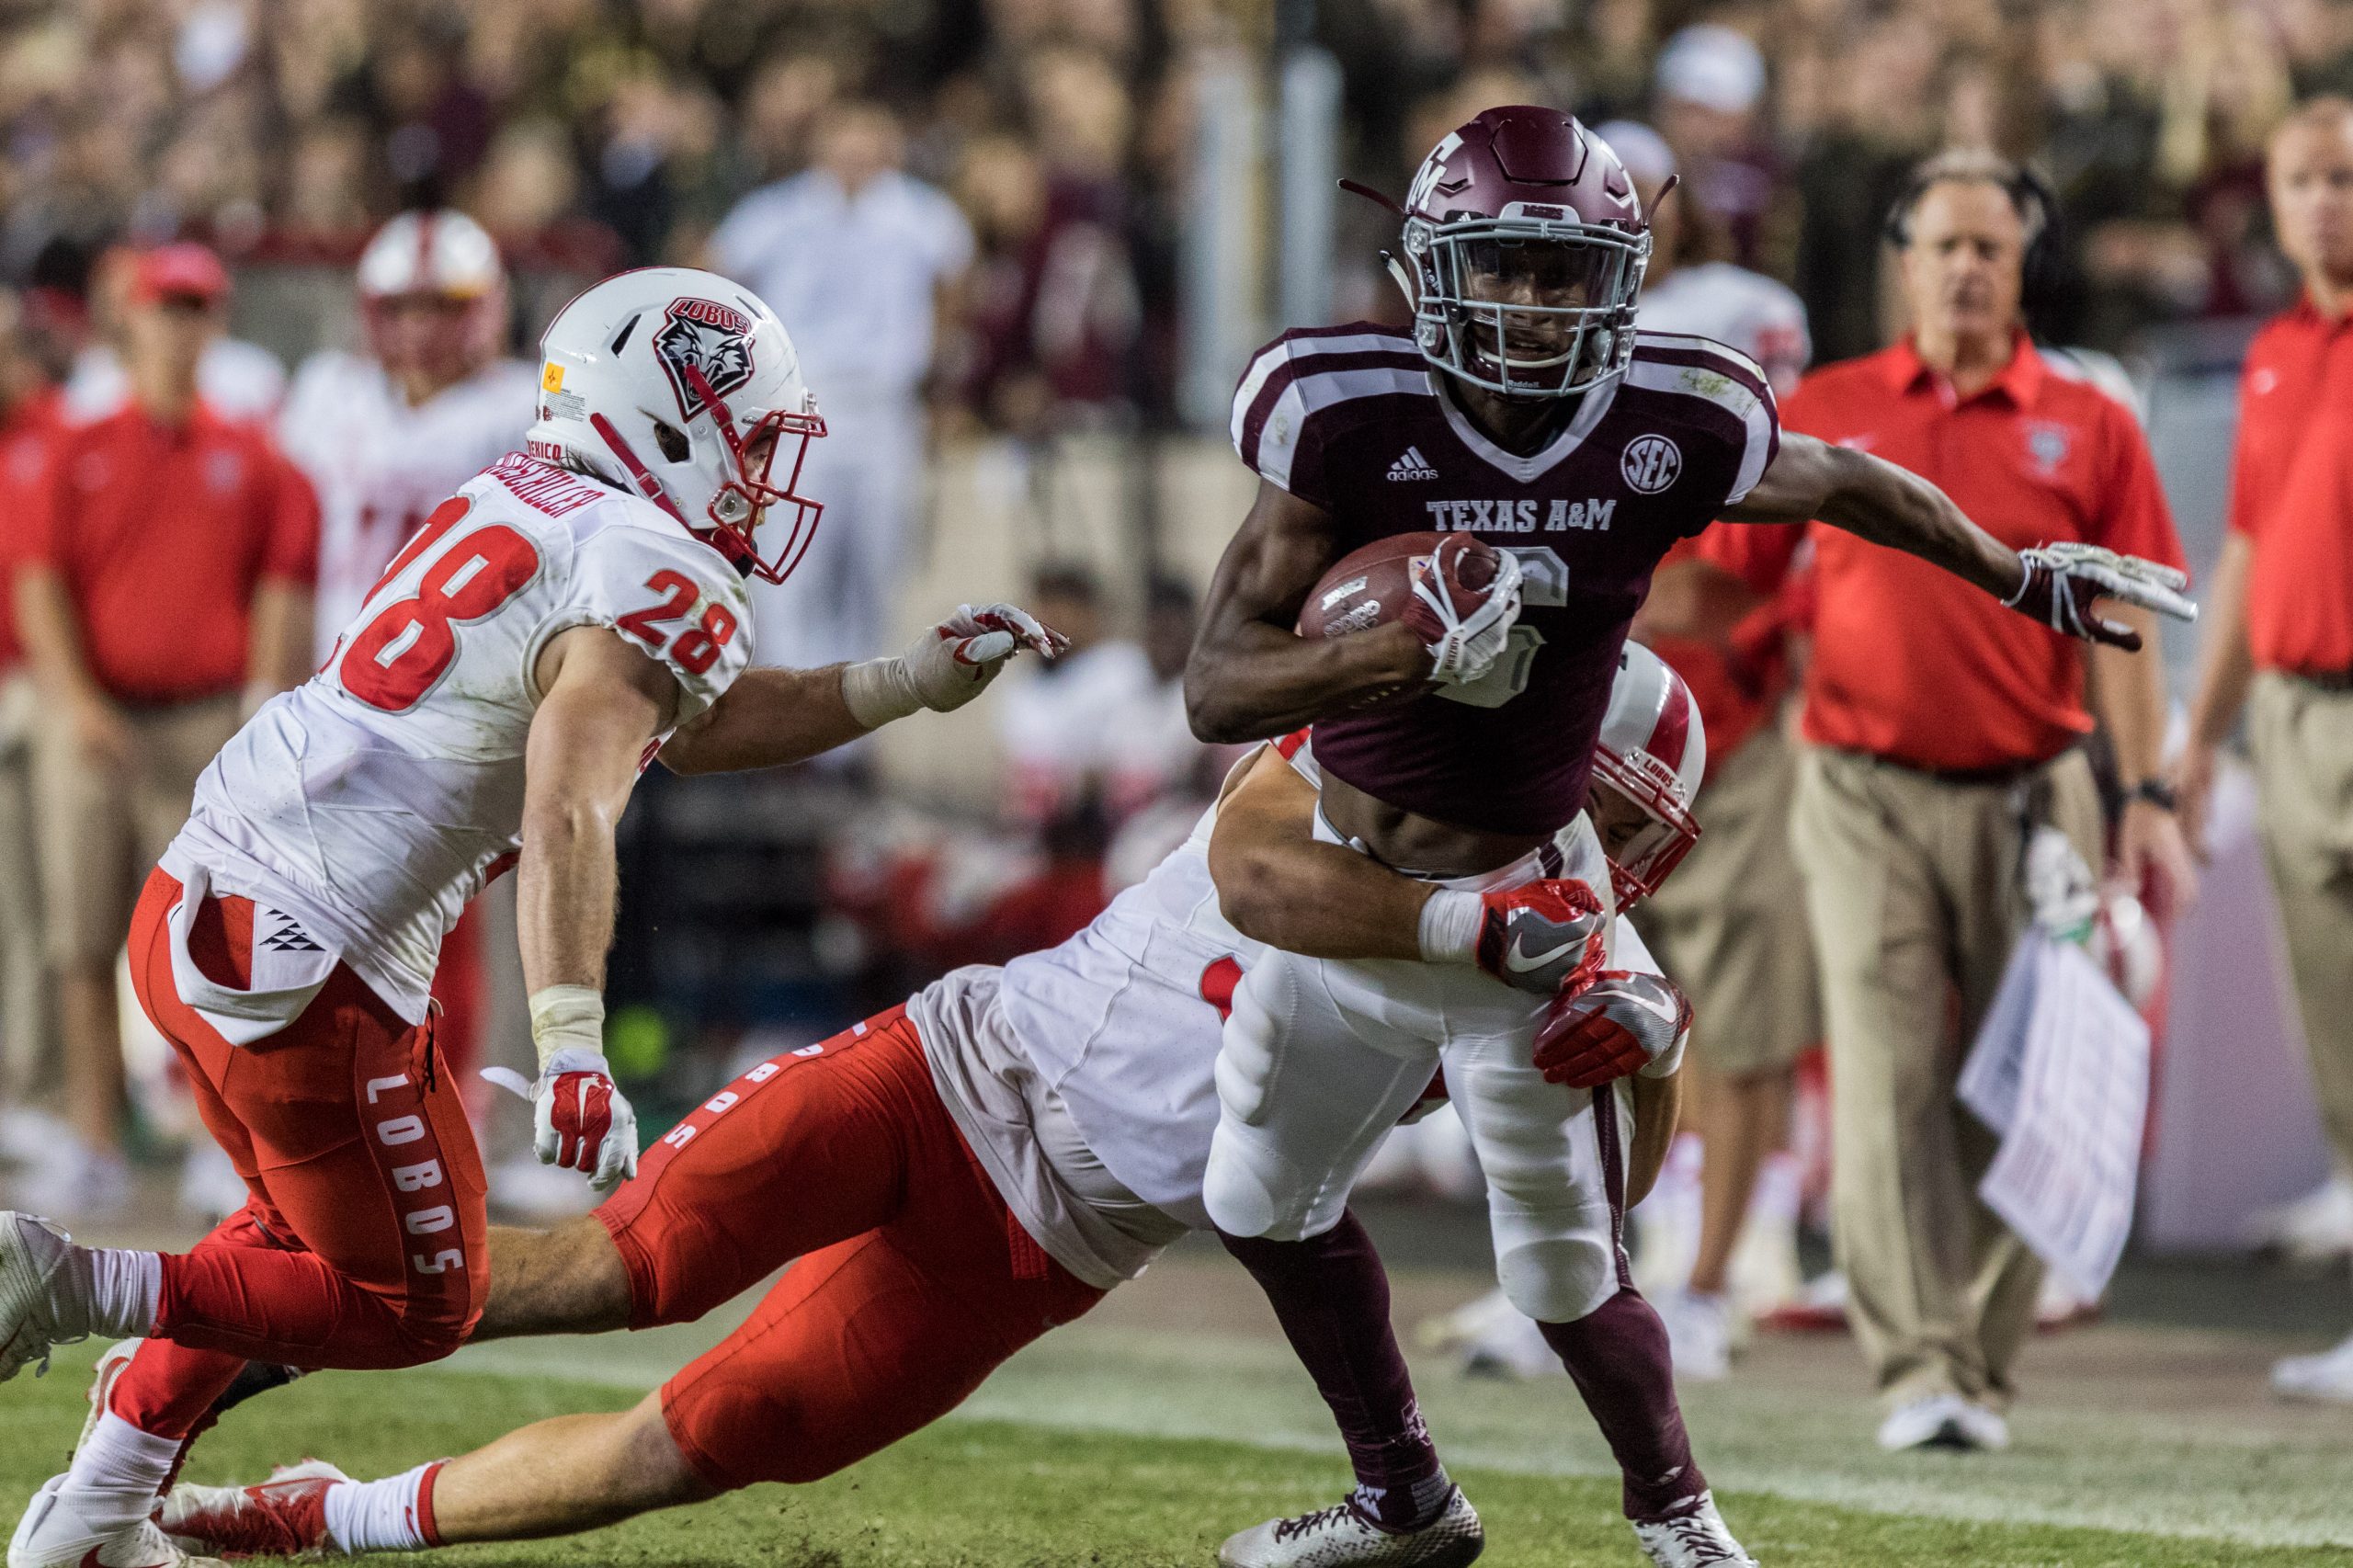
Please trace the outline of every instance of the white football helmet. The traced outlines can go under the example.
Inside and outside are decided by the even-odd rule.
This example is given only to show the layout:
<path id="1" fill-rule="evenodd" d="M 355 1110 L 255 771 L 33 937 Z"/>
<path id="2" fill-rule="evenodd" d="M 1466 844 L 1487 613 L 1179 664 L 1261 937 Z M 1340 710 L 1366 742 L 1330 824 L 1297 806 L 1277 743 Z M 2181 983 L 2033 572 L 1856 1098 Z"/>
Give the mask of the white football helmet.
<path id="1" fill-rule="evenodd" d="M 1649 648 L 1629 640 L 1623 646 L 1595 754 L 1594 780 L 1639 806 L 1649 823 L 1609 856 L 1616 899 L 1621 910 L 1656 891 L 1692 846 L 1701 832 L 1691 807 L 1706 771 L 1706 744 L 1701 716 L 1682 677 Z"/>
<path id="2" fill-rule="evenodd" d="M 527 436 L 531 455 L 579 468 L 652 500 L 742 569 L 768 582 L 782 582 L 810 547 L 821 513 L 821 504 L 793 493 L 810 441 L 826 433 L 790 338 L 771 310 L 742 287 L 714 273 L 661 266 L 620 273 L 589 288 L 560 311 L 542 336 L 539 418 Z M 769 508 L 793 507 L 790 524 L 771 551 L 754 538 Z"/>
<path id="3" fill-rule="evenodd" d="M 498 354 L 507 324 L 506 278 L 495 242 L 474 220 L 452 209 L 401 212 L 377 232 L 362 253 L 357 269 L 358 290 L 371 352 L 394 371 L 419 363 L 444 381 L 460 379 Z M 444 312 L 406 312 L 401 305 L 420 299 L 454 303 L 459 309 Z"/>

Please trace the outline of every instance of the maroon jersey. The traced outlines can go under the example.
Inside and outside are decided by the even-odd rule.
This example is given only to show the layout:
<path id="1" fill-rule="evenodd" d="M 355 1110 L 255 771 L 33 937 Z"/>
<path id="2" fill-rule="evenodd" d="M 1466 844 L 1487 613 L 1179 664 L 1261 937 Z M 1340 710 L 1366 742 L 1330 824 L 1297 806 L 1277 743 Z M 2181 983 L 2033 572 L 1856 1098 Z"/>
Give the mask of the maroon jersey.
<path id="1" fill-rule="evenodd" d="M 1524 574 L 1523 608 L 1507 649 L 1488 677 L 1388 710 L 1328 718 L 1313 725 L 1313 748 L 1324 769 L 1388 804 L 1472 829 L 1534 835 L 1557 831 L 1585 806 L 1592 754 L 1628 628 L 1663 554 L 1749 493 L 1778 449 L 1779 423 L 1768 384 L 1753 360 L 1711 339 L 1643 332 L 1628 371 L 1586 394 L 1568 426 L 1544 448 L 1526 458 L 1505 451 L 1481 434 L 1446 394 L 1409 336 L 1369 323 L 1286 333 L 1255 358 L 1235 395 L 1231 433 L 1238 451 L 1265 479 L 1332 514 L 1338 528 L 1335 557 L 1401 531 L 1466 529 L 1518 556 Z"/>

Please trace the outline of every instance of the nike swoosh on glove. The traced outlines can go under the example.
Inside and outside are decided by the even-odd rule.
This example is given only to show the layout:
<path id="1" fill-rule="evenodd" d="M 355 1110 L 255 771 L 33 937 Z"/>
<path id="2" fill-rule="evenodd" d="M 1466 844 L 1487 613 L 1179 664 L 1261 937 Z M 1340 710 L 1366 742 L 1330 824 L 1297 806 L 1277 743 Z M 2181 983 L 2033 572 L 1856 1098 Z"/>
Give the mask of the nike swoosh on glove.
<path id="1" fill-rule="evenodd" d="M 1646 972 L 1608 971 L 1581 990 L 1562 994 L 1550 1008 L 1535 1040 L 1534 1062 L 1549 1082 L 1577 1088 L 1593 1088 L 1635 1073 L 1659 1077 L 1654 1070 L 1665 1061 L 1667 1073 L 1679 1063 L 1679 1050 L 1693 1016 L 1688 998 L 1665 977 Z"/>
<path id="2" fill-rule="evenodd" d="M 1486 676 L 1504 651 L 1521 608 L 1522 571 L 1516 556 L 1510 551 L 1497 551 L 1497 574 L 1483 600 L 1465 610 L 1457 603 L 1459 562 L 1462 554 L 1479 543 L 1472 536 L 1457 534 L 1443 540 L 1426 562 L 1417 560 L 1413 570 L 1414 597 L 1403 619 L 1422 635 L 1434 661 L 1429 679 L 1440 686 L 1468 685 Z"/>
<path id="3" fill-rule="evenodd" d="M 2026 573 L 2018 588 L 2002 603 L 2070 637 L 2137 652 L 2142 645 L 2141 635 L 2130 626 L 2097 615 L 2092 607 L 2102 597 L 2133 605 L 2185 623 L 2196 620 L 2198 606 L 2182 592 L 2189 582 L 2186 573 L 2143 559 L 2084 543 L 2062 542 L 2039 546 L 2019 553 Z"/>
<path id="4" fill-rule="evenodd" d="M 1483 893 L 1481 928 L 1473 956 L 1481 970 L 1515 988 L 1549 995 L 1600 971 L 1608 917 L 1597 895 L 1586 883 L 1572 879 L 1545 879 Z"/>
<path id="5" fill-rule="evenodd" d="M 634 1109 L 611 1078 L 608 1063 L 601 1053 L 561 1050 L 549 1058 L 537 1080 L 529 1083 L 511 1068 L 483 1068 L 481 1077 L 528 1100 L 534 1109 L 534 1151 L 541 1163 L 586 1174 L 595 1191 L 608 1192 L 637 1173 L 638 1144 Z"/>

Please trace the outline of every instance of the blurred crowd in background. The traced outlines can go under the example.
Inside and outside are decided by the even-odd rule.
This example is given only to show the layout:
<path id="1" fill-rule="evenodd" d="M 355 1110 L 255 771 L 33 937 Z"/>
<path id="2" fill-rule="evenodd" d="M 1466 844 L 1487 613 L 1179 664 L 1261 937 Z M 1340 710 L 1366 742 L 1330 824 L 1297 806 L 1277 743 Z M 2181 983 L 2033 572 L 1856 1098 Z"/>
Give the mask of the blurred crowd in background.
<path id="1" fill-rule="evenodd" d="M 1200 71 L 1219 58 L 1313 40 L 1338 59 L 1345 85 L 1344 172 L 1393 191 L 1437 135 L 1482 105 L 1524 100 L 1654 121 L 1684 161 L 1687 243 L 1791 282 L 1811 312 L 1818 357 L 1836 359 L 1879 342 L 1878 223 L 1904 168 L 1938 145 L 1984 144 L 2041 164 L 2069 218 L 2041 305 L 2055 339 L 2118 349 L 2150 322 L 2260 312 L 2280 302 L 2290 283 L 2261 241 L 2260 149 L 2294 97 L 2353 85 L 2353 8 L 2326 0 L 510 0 L 486 6 L 419 0 L 18 0 L 0 8 L 0 277 L 79 292 L 94 257 L 113 240 L 207 237 L 235 263 L 353 256 L 371 226 L 402 206 L 448 201 L 483 220 L 517 264 L 597 273 L 620 264 L 693 260 L 745 194 L 809 165 L 849 103 L 873 104 L 891 128 L 878 153 L 954 197 L 973 244 L 926 391 L 950 425 L 1020 431 L 1167 419 L 1176 371 L 1178 251 Z M 1370 259 L 1387 219 L 1369 205 L 1347 217 L 1342 315 L 1396 310 Z"/>

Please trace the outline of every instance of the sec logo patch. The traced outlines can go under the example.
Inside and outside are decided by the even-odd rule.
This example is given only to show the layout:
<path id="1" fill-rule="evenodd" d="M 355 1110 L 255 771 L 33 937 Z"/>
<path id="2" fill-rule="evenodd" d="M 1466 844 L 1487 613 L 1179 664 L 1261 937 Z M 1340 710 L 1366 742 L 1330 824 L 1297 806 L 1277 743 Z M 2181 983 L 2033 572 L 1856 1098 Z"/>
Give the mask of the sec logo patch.
<path id="1" fill-rule="evenodd" d="M 1620 457 L 1621 476 L 1631 488 L 1641 494 L 1656 494 L 1671 486 L 1679 475 L 1683 460 L 1677 445 L 1668 437 L 1654 434 L 1642 436 L 1628 444 Z"/>

